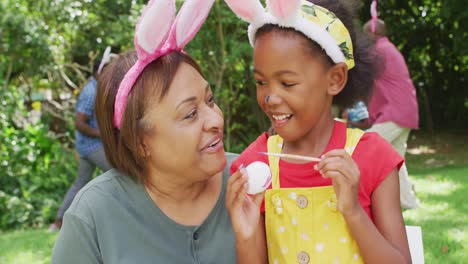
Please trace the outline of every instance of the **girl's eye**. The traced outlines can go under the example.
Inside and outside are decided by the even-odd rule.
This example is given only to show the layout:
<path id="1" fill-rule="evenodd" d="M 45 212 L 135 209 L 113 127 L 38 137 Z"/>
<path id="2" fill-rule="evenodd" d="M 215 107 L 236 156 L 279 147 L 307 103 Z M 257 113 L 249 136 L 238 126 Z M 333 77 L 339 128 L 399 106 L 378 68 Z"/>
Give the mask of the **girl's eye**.
<path id="1" fill-rule="evenodd" d="M 256 83 L 257 85 L 262 86 L 266 84 L 266 82 L 264 81 L 257 80 Z"/>
<path id="2" fill-rule="evenodd" d="M 197 111 L 198 110 L 192 110 L 189 114 L 184 117 L 184 121 L 186 119 L 191 119 L 195 117 L 196 117 Z"/>
<path id="3" fill-rule="evenodd" d="M 281 84 L 285 87 L 291 87 L 297 85 L 297 83 L 292 83 L 282 82 Z"/>

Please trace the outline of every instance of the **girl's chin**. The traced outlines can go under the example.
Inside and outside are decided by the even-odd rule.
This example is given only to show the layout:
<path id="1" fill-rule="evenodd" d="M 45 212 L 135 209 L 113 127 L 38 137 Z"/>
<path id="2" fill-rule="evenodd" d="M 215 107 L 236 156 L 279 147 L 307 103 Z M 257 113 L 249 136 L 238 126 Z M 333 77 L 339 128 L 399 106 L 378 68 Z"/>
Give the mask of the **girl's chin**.
<path id="1" fill-rule="evenodd" d="M 278 128 L 280 129 L 275 129 L 275 132 L 285 141 L 295 141 L 300 137 L 297 132 L 297 130 L 286 129 L 284 128 Z"/>

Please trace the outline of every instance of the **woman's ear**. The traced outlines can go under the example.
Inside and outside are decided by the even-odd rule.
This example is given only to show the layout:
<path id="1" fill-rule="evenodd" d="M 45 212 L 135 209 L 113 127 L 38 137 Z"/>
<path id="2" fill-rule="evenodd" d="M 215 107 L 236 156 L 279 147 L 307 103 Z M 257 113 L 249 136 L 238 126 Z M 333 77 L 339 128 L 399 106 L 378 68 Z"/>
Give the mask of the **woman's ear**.
<path id="1" fill-rule="evenodd" d="M 138 149 L 139 155 L 140 155 L 145 158 L 148 158 L 150 156 L 150 152 L 146 144 L 145 145 L 145 141 L 144 139 L 140 141 L 138 145 Z"/>
<path id="2" fill-rule="evenodd" d="M 329 94 L 334 96 L 340 93 L 345 86 L 347 82 L 348 76 L 348 69 L 345 63 L 338 63 L 329 68 L 329 69 L 327 74 L 329 83 L 328 92 Z"/>

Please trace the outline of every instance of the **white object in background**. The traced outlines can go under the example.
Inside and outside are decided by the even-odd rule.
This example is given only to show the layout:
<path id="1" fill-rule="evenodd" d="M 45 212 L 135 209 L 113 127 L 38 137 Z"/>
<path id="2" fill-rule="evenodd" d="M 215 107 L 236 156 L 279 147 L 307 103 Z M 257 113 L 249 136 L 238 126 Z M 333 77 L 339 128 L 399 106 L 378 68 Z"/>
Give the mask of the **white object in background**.
<path id="1" fill-rule="evenodd" d="M 412 261 L 413 264 L 424 264 L 424 255 L 423 244 L 421 227 L 419 226 L 406 226 L 406 230 L 408 239 Z"/>
<path id="2" fill-rule="evenodd" d="M 248 176 L 248 188 L 247 193 L 252 195 L 263 192 L 267 189 L 271 182 L 272 177 L 271 176 L 271 172 L 269 167 L 265 162 L 255 161 L 247 166 L 246 169 Z"/>

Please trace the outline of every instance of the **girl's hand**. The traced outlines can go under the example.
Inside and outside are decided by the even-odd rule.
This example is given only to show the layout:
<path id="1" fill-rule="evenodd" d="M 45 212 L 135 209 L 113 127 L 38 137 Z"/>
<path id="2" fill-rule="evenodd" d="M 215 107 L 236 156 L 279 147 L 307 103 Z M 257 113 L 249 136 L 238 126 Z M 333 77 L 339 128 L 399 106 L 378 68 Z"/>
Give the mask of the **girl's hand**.
<path id="1" fill-rule="evenodd" d="M 336 149 L 330 151 L 322 156 L 322 159 L 314 168 L 319 171 L 324 178 L 331 178 L 332 180 L 334 189 L 337 196 L 337 209 L 346 217 L 354 214 L 358 212 L 360 208 L 360 204 L 358 199 L 360 175 L 360 171 L 357 165 L 348 153 L 343 149 Z"/>
<path id="2" fill-rule="evenodd" d="M 241 168 L 229 178 L 227 186 L 226 201 L 226 206 L 229 212 L 233 229 L 236 235 L 236 239 L 239 241 L 245 241 L 250 239 L 254 239 L 257 232 L 260 218 L 260 207 L 264 193 L 260 193 L 253 196 L 247 195 L 248 182 L 246 169 L 241 164 Z"/>

